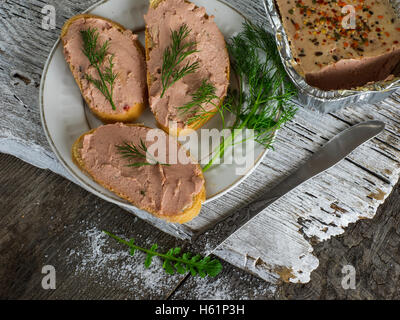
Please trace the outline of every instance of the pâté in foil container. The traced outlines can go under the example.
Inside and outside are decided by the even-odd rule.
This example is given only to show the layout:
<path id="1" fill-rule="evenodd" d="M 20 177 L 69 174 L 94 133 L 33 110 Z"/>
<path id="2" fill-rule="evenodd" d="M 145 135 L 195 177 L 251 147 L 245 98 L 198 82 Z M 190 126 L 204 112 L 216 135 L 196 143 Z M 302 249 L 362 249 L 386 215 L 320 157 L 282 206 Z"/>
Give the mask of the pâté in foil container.
<path id="1" fill-rule="evenodd" d="M 400 7 L 400 0 L 343 0 L 263 0 L 270 26 L 275 35 L 282 61 L 289 76 L 298 89 L 298 101 L 301 105 L 306 106 L 324 113 L 332 112 L 349 105 L 375 103 L 383 100 L 400 88 Z"/>

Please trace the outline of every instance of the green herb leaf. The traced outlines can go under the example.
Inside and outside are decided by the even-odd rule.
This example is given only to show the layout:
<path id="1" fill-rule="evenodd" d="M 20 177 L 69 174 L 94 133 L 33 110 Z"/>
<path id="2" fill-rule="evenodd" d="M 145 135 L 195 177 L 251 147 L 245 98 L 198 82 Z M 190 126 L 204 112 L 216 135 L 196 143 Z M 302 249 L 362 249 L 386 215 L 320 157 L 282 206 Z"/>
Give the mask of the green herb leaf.
<path id="1" fill-rule="evenodd" d="M 129 243 L 130 243 L 131 248 L 130 251 L 130 255 L 133 256 L 135 255 L 136 249 L 134 246 L 134 244 L 135 240 L 133 239 L 131 239 Z"/>
<path id="2" fill-rule="evenodd" d="M 140 139 L 140 144 L 141 145 L 137 146 L 132 143 L 125 142 L 121 145 L 115 145 L 118 151 L 122 157 L 133 161 L 140 160 L 150 160 L 150 162 L 134 162 L 126 166 L 130 167 L 140 167 L 152 165 L 156 165 L 161 164 L 159 165 L 169 166 L 169 164 L 162 164 L 155 159 L 152 155 L 148 153 L 148 149 L 142 139 Z"/>
<path id="3" fill-rule="evenodd" d="M 108 60 L 109 66 L 105 68 L 104 72 L 100 69 L 105 59 L 109 45 L 109 42 L 107 41 L 98 49 L 98 40 L 99 34 L 96 28 L 89 28 L 86 30 L 81 31 L 81 35 L 83 42 L 83 52 L 89 60 L 91 66 L 95 67 L 98 73 L 100 79 L 94 79 L 90 74 L 85 74 L 85 78 L 95 86 L 105 97 L 110 103 L 113 109 L 116 110 L 116 107 L 113 101 L 113 96 L 114 84 L 116 79 L 118 75 L 113 72 L 114 62 L 113 64 L 114 55 L 111 55 Z"/>
<path id="4" fill-rule="evenodd" d="M 221 273 L 222 271 L 222 265 L 219 260 L 218 260 L 215 259 L 210 261 L 206 264 L 205 269 L 206 273 L 211 277 L 215 277 Z"/>
<path id="5" fill-rule="evenodd" d="M 179 262 L 174 265 L 174 266 L 178 273 L 183 275 L 184 274 L 188 273 L 187 272 L 187 270 L 186 266 Z"/>
<path id="6" fill-rule="evenodd" d="M 189 60 L 183 67 L 182 64 L 186 58 L 199 51 L 194 49 L 197 43 L 195 42 L 184 42 L 189 35 L 191 31 L 185 24 L 180 27 L 179 31 L 172 31 L 171 37 L 172 43 L 165 51 L 163 57 L 163 63 L 161 75 L 162 85 L 163 89 L 161 95 L 161 99 L 168 88 L 188 74 L 194 73 L 199 67 L 199 62 L 190 63 Z"/>
<path id="7" fill-rule="evenodd" d="M 217 109 L 219 103 L 215 103 L 215 101 L 220 101 L 219 97 L 215 93 L 216 89 L 214 85 L 207 80 L 203 80 L 200 86 L 192 95 L 192 101 L 177 109 L 181 115 L 190 116 L 186 122 L 187 126 L 198 122 L 202 123 L 209 119 L 209 117 L 217 113 L 219 111 L 207 111 L 204 107 L 208 104 L 212 104 Z"/>
<path id="8" fill-rule="evenodd" d="M 159 245 L 155 244 L 151 247 L 149 254 L 148 252 L 145 262 L 145 267 L 148 268 L 151 266 L 153 257 L 156 255 L 154 254 L 158 248 L 158 246 Z"/>
<path id="9" fill-rule="evenodd" d="M 134 240 L 127 241 L 106 231 L 102 231 L 106 234 L 120 243 L 129 247 L 132 256 L 137 250 L 146 253 L 145 266 L 147 269 L 151 266 L 153 258 L 157 256 L 163 260 L 163 268 L 167 274 L 173 275 L 174 273 L 185 274 L 189 271 L 192 276 L 196 276 L 198 275 L 203 278 L 207 276 L 214 277 L 218 276 L 222 270 L 222 265 L 219 260 L 215 259 L 212 260 L 210 256 L 204 258 L 200 255 L 193 256 L 192 253 L 188 252 L 182 254 L 182 249 L 178 247 L 170 249 L 167 253 L 164 254 L 157 252 L 158 246 L 157 244 L 153 245 L 150 250 L 143 248 L 134 244 Z"/>
<path id="10" fill-rule="evenodd" d="M 228 96 L 219 111 L 222 115 L 223 109 L 233 113 L 235 119 L 234 123 L 230 128 L 233 134 L 228 138 L 223 140 L 220 146 L 214 151 L 214 155 L 207 165 L 203 168 L 203 172 L 209 170 L 215 161 L 222 156 L 227 148 L 236 143 L 235 139 L 240 131 L 244 129 L 254 129 L 254 139 L 266 148 L 272 148 L 273 136 L 278 129 L 293 118 L 297 110 L 291 101 L 297 93 L 293 84 L 288 78 L 284 67 L 281 61 L 274 37 L 265 31 L 262 27 L 246 22 L 241 33 L 231 39 L 228 44 L 228 49 L 232 59 L 232 68 L 239 79 L 240 86 L 239 90 L 229 91 Z"/>
<path id="11" fill-rule="evenodd" d="M 176 274 L 175 273 L 175 270 L 173 266 L 172 265 L 170 260 L 165 260 L 163 264 L 163 267 L 166 273 L 172 275 Z"/>

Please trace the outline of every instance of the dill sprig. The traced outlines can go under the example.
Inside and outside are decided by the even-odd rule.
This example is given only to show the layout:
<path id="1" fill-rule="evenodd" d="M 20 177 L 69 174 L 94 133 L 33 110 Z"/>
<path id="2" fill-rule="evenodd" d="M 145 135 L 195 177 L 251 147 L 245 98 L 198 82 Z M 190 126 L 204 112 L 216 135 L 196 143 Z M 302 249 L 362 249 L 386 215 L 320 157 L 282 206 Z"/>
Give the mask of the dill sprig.
<path id="1" fill-rule="evenodd" d="M 193 48 L 198 44 L 192 41 L 184 43 L 185 40 L 189 35 L 191 31 L 186 24 L 185 24 L 180 27 L 179 31 L 172 31 L 171 35 L 172 43 L 170 46 L 165 49 L 161 74 L 161 80 L 163 89 L 161 95 L 161 99 L 168 88 L 188 74 L 194 73 L 199 67 L 199 62 L 190 63 L 189 60 L 184 66 L 180 67 L 183 61 L 189 56 L 199 51 Z"/>
<path id="2" fill-rule="evenodd" d="M 203 80 L 200 86 L 192 95 L 192 100 L 183 106 L 178 108 L 181 115 L 189 116 L 186 122 L 187 125 L 190 125 L 194 123 L 199 123 L 201 124 L 209 119 L 210 116 L 214 115 L 217 111 L 209 111 L 205 109 L 205 105 L 212 104 L 216 109 L 218 106 L 215 102 L 215 100 L 219 101 L 219 97 L 215 93 L 216 89 L 213 84 L 206 80 Z"/>
<path id="3" fill-rule="evenodd" d="M 163 164 L 159 162 L 149 153 L 148 154 L 148 149 L 142 139 L 140 139 L 140 144 L 137 146 L 132 143 L 125 142 L 121 145 L 116 145 L 116 147 L 121 156 L 124 158 L 135 161 L 138 160 L 145 160 L 149 162 L 135 162 L 126 166 L 131 167 L 140 167 L 152 165 L 156 165 L 161 164 L 159 165 L 169 166 L 169 164 Z"/>
<path id="4" fill-rule="evenodd" d="M 134 239 L 127 241 L 106 231 L 102 231 L 106 234 L 120 243 L 129 247 L 131 256 L 135 255 L 136 251 L 140 251 L 147 254 L 145 261 L 145 267 L 148 268 L 151 266 L 153 259 L 156 256 L 163 260 L 163 268 L 167 274 L 173 275 L 176 273 L 183 275 L 190 272 L 193 277 L 198 275 L 202 278 L 205 278 L 206 276 L 215 277 L 222 271 L 222 266 L 219 260 L 213 259 L 209 256 L 204 258 L 199 255 L 195 255 L 189 252 L 183 253 L 180 247 L 170 249 L 167 253 L 164 254 L 157 252 L 158 246 L 156 243 L 149 249 L 143 248 L 136 245 Z"/>
<path id="5" fill-rule="evenodd" d="M 229 128 L 232 132 L 228 138 L 224 139 L 218 148 L 214 151 L 214 155 L 207 165 L 202 170 L 207 171 L 217 159 L 221 158 L 228 147 L 236 143 L 235 139 L 241 129 L 254 129 L 254 139 L 266 148 L 272 148 L 274 132 L 295 116 L 296 109 L 290 100 L 296 95 L 296 89 L 288 78 L 279 56 L 278 50 L 273 36 L 267 33 L 262 27 L 245 22 L 241 33 L 231 39 L 228 44 L 228 49 L 232 59 L 232 67 L 239 80 L 239 89 L 230 91 L 221 109 L 230 111 L 234 116 L 234 124 Z"/>
<path id="6" fill-rule="evenodd" d="M 90 74 L 85 74 L 86 79 L 94 85 L 105 97 L 109 101 L 111 105 L 113 110 L 116 110 L 116 107 L 113 101 L 113 96 L 114 84 L 116 79 L 118 75 L 113 72 L 114 62 L 113 64 L 114 55 L 111 55 L 108 60 L 108 67 L 105 67 L 104 71 L 101 70 L 101 66 L 103 63 L 107 54 L 107 51 L 109 47 L 109 41 L 107 40 L 102 46 L 98 47 L 98 40 L 99 34 L 96 28 L 89 28 L 86 30 L 81 31 L 81 34 L 83 42 L 83 52 L 88 59 L 89 59 L 90 65 L 94 67 L 97 71 L 100 79 L 94 79 Z"/>

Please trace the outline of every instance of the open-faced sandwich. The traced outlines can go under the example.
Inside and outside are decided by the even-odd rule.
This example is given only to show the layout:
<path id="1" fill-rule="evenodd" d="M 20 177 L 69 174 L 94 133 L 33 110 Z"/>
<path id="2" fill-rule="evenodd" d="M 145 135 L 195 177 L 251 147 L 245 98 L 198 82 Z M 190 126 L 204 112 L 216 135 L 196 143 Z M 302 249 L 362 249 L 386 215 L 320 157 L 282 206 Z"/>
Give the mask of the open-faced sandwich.
<path id="1" fill-rule="evenodd" d="M 93 113 L 101 120 L 106 123 L 123 122 L 131 122 L 139 117 L 147 104 L 146 71 L 144 49 L 134 34 L 120 25 L 110 20 L 93 15 L 83 14 L 74 17 L 67 21 L 62 29 L 61 38 L 63 43 L 65 58 L 87 104 Z"/>
<path id="2" fill-rule="evenodd" d="M 145 16 L 146 28 L 146 45 L 147 77 L 150 107 L 160 127 L 164 130 L 174 135 L 184 135 L 191 129 L 197 129 L 204 125 L 217 111 L 227 93 L 229 84 L 230 70 L 229 55 L 226 48 L 224 37 L 214 21 L 214 17 L 207 15 L 205 8 L 200 8 L 185 0 L 151 0 L 149 11 Z"/>
<path id="3" fill-rule="evenodd" d="M 325 90 L 353 89 L 374 82 L 388 80 L 400 74 L 400 19 L 388 0 L 377 1 L 373 0 L 326 1 L 304 0 L 276 0 L 283 24 L 289 39 L 295 62 L 294 66 L 310 85 Z"/>
<path id="4" fill-rule="evenodd" d="M 159 129 L 153 129 L 138 125 L 128 125 L 117 123 L 102 126 L 83 135 L 76 141 L 72 149 L 73 159 L 77 166 L 96 182 L 139 208 L 147 211 L 159 218 L 175 223 L 185 223 L 196 217 L 200 212 L 202 204 L 205 200 L 205 183 L 201 168 L 191 157 L 186 150 L 173 139 L 169 138 L 165 132 Z M 149 142 L 149 130 L 158 137 L 154 140 L 162 139 L 164 148 L 160 149 L 152 156 L 150 150 L 155 141 Z M 162 161 L 157 157 L 161 157 L 161 149 L 163 154 Z"/>

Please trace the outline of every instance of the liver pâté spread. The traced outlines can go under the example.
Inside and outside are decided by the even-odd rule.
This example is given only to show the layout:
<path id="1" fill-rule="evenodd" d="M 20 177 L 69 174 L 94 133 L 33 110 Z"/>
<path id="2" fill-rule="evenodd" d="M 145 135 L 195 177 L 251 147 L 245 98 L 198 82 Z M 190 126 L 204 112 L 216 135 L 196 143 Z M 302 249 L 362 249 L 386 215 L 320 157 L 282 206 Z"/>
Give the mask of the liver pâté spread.
<path id="1" fill-rule="evenodd" d="M 229 84 L 228 74 L 229 66 L 229 58 L 226 48 L 224 37 L 213 20 L 214 16 L 207 16 L 205 8 L 195 8 L 194 4 L 181 0 L 167 0 L 160 3 L 156 9 L 150 8 L 144 18 L 152 41 L 151 45 L 150 58 L 147 62 L 148 71 L 151 77 L 151 86 L 149 91 L 150 101 L 150 106 L 158 122 L 167 128 L 170 121 L 177 122 L 178 128 L 183 128 L 187 117 L 183 116 L 178 109 L 192 100 L 191 96 L 200 86 L 203 80 L 208 80 L 216 87 L 216 97 L 225 98 Z M 198 44 L 194 48 L 199 51 L 189 56 L 183 63 L 199 61 L 200 67 L 195 73 L 189 74 L 169 88 L 164 96 L 160 99 L 162 90 L 161 73 L 164 52 L 167 47 L 171 45 L 171 30 L 177 31 L 185 23 L 191 31 L 186 41 L 190 42 L 194 41 Z M 215 106 L 209 104 L 203 106 L 206 111 L 214 110 Z M 218 100 L 213 102 L 218 104 Z"/>
<path id="2" fill-rule="evenodd" d="M 392 78 L 394 73 L 399 73 L 398 66 L 400 62 L 400 20 L 388 0 L 276 0 L 284 27 L 288 35 L 295 60 L 295 67 L 310 85 L 325 90 L 352 89 L 369 83 Z M 355 29 L 343 28 L 342 22 L 351 23 L 345 18 L 349 13 L 342 13 L 342 9 L 347 5 L 352 5 L 356 10 Z"/>
<path id="3" fill-rule="evenodd" d="M 146 70 L 144 57 L 135 44 L 138 37 L 128 30 L 121 32 L 105 20 L 93 18 L 82 18 L 74 21 L 70 26 L 67 33 L 63 38 L 64 50 L 64 54 L 67 62 L 74 67 L 73 74 L 77 79 L 81 79 L 82 89 L 82 93 L 87 100 L 92 101 L 92 105 L 97 111 L 109 114 L 122 114 L 128 112 L 129 108 L 139 103 L 141 104 L 145 103 L 146 95 Z M 108 53 L 104 60 L 104 68 L 109 66 L 108 60 L 111 55 L 114 55 L 113 64 L 114 62 L 113 72 L 118 74 L 114 86 L 113 100 L 116 107 L 113 111 L 111 104 L 99 90 L 90 82 L 86 80 L 85 75 L 87 73 L 96 79 L 100 79 L 94 66 L 90 66 L 89 60 L 82 51 L 83 47 L 83 41 L 80 31 L 90 28 L 96 28 L 99 34 L 98 41 L 98 45 L 102 46 L 108 39 L 109 43 Z"/>
<path id="4" fill-rule="evenodd" d="M 145 140 L 150 129 L 138 126 L 130 126 L 119 123 L 111 125 L 106 125 L 99 128 L 92 133 L 85 136 L 83 142 L 83 146 L 81 150 L 81 157 L 89 174 L 98 182 L 109 187 L 116 193 L 131 201 L 140 208 L 166 216 L 177 214 L 193 205 L 193 197 L 201 192 L 204 182 L 200 166 L 196 164 L 189 158 L 175 164 L 168 166 L 158 164 L 138 167 L 128 167 L 129 164 L 136 162 L 143 162 L 143 158 L 134 161 L 123 158 L 118 152 L 117 145 L 122 145 L 126 142 L 139 147 L 142 140 L 148 149 L 152 143 Z M 169 142 L 167 134 L 158 128 L 152 130 L 158 130 L 160 135 L 166 138 L 166 159 L 169 164 Z M 183 147 L 178 146 L 178 150 Z"/>

